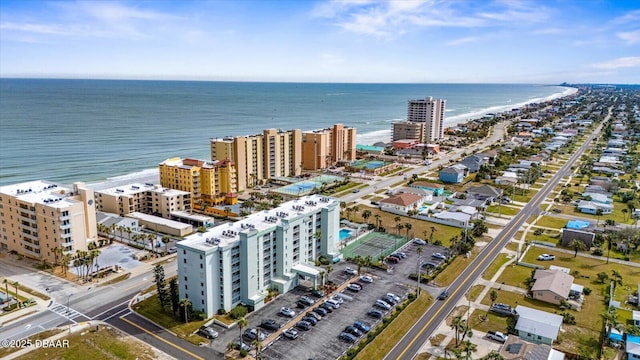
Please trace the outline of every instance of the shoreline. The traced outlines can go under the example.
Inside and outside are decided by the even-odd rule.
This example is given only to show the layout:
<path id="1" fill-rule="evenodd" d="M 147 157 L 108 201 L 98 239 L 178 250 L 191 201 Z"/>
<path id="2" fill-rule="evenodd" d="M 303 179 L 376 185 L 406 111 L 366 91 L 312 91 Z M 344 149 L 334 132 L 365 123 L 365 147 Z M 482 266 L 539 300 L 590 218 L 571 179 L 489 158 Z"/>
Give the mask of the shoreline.
<path id="1" fill-rule="evenodd" d="M 446 129 L 461 124 L 478 119 L 490 113 L 496 113 L 523 107 L 530 104 L 546 102 L 572 95 L 578 92 L 576 87 L 557 86 L 565 90 L 561 92 L 555 93 L 545 97 L 534 98 L 518 103 L 502 105 L 496 105 L 484 108 L 479 110 L 457 115 L 447 118 L 445 113 L 444 125 Z M 391 136 L 391 129 L 384 129 L 382 130 L 377 130 L 357 135 L 357 144 L 370 145 L 379 142 L 389 143 Z M 397 119 L 399 121 L 405 119 Z"/>

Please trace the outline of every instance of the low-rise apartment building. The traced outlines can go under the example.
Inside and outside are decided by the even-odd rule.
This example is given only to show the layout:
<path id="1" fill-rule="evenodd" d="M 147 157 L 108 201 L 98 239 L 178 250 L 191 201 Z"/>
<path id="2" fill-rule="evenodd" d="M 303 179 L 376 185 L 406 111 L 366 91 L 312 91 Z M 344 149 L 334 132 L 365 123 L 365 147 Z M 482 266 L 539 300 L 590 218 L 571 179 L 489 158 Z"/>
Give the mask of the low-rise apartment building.
<path id="1" fill-rule="evenodd" d="M 320 255 L 332 259 L 338 255 L 340 209 L 338 200 L 324 196 L 312 195 L 285 203 L 274 209 L 253 214 L 240 221 L 216 226 L 203 233 L 196 233 L 177 243 L 178 275 L 180 298 L 188 298 L 195 309 L 212 316 L 220 309 L 229 310 L 242 302 L 256 309 L 261 308 L 270 288 L 274 288 L 282 294 L 297 286 L 301 278 L 309 279 L 320 286 L 320 270 L 314 267 L 314 262 Z"/>
<path id="2" fill-rule="evenodd" d="M 93 190 L 84 187 L 84 183 L 75 183 L 72 188 L 66 188 L 53 183 L 41 180 L 4 186 L 0 187 L 0 216 L 1 224 L 0 249 L 12 251 L 27 257 L 51 263 L 58 263 L 63 255 L 69 253 L 74 253 L 78 250 L 87 251 L 88 243 L 97 239 L 96 216 Z"/>
<path id="3" fill-rule="evenodd" d="M 124 216 L 134 212 L 138 212 L 162 217 L 170 220 L 172 212 L 191 210 L 191 192 L 165 188 L 159 185 L 149 184 L 133 183 L 131 184 L 109 188 L 95 191 L 96 207 L 98 211 L 114 213 Z"/>

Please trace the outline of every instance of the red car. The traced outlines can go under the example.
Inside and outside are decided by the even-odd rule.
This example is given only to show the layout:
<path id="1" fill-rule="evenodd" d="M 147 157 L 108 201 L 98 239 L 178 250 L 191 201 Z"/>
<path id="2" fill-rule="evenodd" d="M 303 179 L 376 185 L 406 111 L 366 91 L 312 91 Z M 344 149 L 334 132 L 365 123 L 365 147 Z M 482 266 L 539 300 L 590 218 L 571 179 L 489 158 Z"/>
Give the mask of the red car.
<path id="1" fill-rule="evenodd" d="M 392 256 L 386 258 L 386 260 L 387 262 L 395 264 L 399 263 L 399 259 L 395 257 L 390 257 Z"/>

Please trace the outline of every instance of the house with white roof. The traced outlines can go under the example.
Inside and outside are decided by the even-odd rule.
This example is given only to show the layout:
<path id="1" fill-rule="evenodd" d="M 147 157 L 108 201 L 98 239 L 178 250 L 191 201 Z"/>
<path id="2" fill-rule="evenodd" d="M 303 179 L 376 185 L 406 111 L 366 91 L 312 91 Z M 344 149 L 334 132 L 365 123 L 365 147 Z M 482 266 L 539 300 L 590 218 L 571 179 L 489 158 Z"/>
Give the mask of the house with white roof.
<path id="1" fill-rule="evenodd" d="M 518 336 L 522 339 L 539 344 L 543 344 L 552 345 L 558 336 L 563 320 L 562 316 L 557 315 L 524 306 L 518 305 L 515 310 L 518 315 L 515 329 L 518 333 Z"/>

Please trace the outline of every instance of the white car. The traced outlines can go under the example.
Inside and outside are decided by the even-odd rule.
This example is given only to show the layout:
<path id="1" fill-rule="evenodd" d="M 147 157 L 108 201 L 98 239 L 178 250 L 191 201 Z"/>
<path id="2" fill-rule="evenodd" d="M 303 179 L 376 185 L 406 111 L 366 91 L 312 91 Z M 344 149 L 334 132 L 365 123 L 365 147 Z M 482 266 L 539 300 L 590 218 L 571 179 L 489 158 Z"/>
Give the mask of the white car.
<path id="1" fill-rule="evenodd" d="M 356 269 L 354 269 L 350 267 L 346 267 L 344 271 L 346 273 L 352 275 L 356 275 L 358 274 Z"/>
<path id="2" fill-rule="evenodd" d="M 325 302 L 326 303 L 327 303 L 335 309 L 339 308 L 340 307 L 340 303 L 337 301 L 333 299 L 330 299 Z"/>
<path id="3" fill-rule="evenodd" d="M 423 240 L 418 238 L 414 238 L 416 239 L 413 239 L 413 243 L 417 245 L 425 245 L 427 244 L 426 241 Z"/>
<path id="4" fill-rule="evenodd" d="M 392 293 L 387 293 L 386 295 L 392 298 L 397 302 L 400 302 L 401 298 L 398 296 Z"/>
<path id="5" fill-rule="evenodd" d="M 365 275 L 363 276 L 361 276 L 360 279 L 362 282 L 368 283 L 372 283 L 373 282 L 373 278 L 371 276 Z"/>
<path id="6" fill-rule="evenodd" d="M 295 315 L 295 311 L 292 310 L 286 307 L 282 307 L 280 310 L 280 314 L 284 315 L 285 316 L 293 318 Z"/>
<path id="7" fill-rule="evenodd" d="M 446 256 L 440 253 L 436 252 L 437 253 L 433 253 L 432 256 L 434 258 L 440 259 L 442 260 L 446 260 L 447 258 Z"/>
<path id="8" fill-rule="evenodd" d="M 345 301 L 340 296 L 336 294 L 337 295 L 333 295 L 330 299 L 330 300 L 334 300 L 335 301 L 339 304 L 341 304 Z"/>
<path id="9" fill-rule="evenodd" d="M 555 260 L 555 256 L 550 254 L 542 254 L 538 256 L 537 260 L 544 261 Z"/>
<path id="10" fill-rule="evenodd" d="M 380 300 L 376 300 L 375 306 L 386 310 L 390 310 L 391 309 L 391 305 L 383 300 L 379 299 Z"/>

